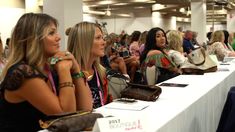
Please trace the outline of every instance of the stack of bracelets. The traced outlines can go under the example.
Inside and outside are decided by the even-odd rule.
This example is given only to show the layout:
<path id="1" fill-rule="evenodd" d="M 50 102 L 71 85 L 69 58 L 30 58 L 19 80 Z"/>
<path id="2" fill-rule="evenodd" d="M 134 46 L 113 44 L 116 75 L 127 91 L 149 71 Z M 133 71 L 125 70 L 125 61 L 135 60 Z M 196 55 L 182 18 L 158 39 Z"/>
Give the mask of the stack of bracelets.
<path id="1" fill-rule="evenodd" d="M 85 78 L 84 79 L 84 81 L 86 81 L 86 77 L 84 73 L 84 72 L 81 71 L 79 72 L 74 73 L 71 75 L 73 79 Z M 74 86 L 73 82 L 64 82 L 59 84 L 59 88 L 70 87 L 74 87 Z"/>
<path id="2" fill-rule="evenodd" d="M 71 82 L 64 82 L 59 84 L 59 89 L 66 87 L 74 87 L 74 84 Z"/>

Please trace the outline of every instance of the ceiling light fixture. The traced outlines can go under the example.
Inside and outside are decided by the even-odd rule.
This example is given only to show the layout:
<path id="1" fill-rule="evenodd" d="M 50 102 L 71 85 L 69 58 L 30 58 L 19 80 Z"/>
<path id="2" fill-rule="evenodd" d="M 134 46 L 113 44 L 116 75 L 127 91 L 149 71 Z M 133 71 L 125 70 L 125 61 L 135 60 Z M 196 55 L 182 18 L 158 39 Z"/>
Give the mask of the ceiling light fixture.
<path id="1" fill-rule="evenodd" d="M 106 1 L 100 1 L 99 4 L 102 5 L 112 4 L 113 2 L 109 0 L 104 0 Z"/>
<path id="2" fill-rule="evenodd" d="M 186 15 L 188 16 L 192 14 L 191 13 L 190 7 L 188 7 Z"/>
<path id="3" fill-rule="evenodd" d="M 107 16 L 111 16 L 111 9 L 109 8 L 109 4 L 108 7 L 106 10 L 106 14 Z"/>
<path id="4" fill-rule="evenodd" d="M 111 16 L 111 11 L 107 10 L 106 13 L 107 16 Z"/>
<path id="5" fill-rule="evenodd" d="M 146 3 L 150 3 L 151 4 L 156 3 L 156 1 L 152 0 L 151 1 L 147 1 Z"/>
<path id="6" fill-rule="evenodd" d="M 120 6 L 124 5 L 128 5 L 128 3 L 117 3 L 112 5 Z"/>
<path id="7" fill-rule="evenodd" d="M 185 8 L 181 8 L 180 7 L 179 12 L 184 13 L 185 12 Z"/>

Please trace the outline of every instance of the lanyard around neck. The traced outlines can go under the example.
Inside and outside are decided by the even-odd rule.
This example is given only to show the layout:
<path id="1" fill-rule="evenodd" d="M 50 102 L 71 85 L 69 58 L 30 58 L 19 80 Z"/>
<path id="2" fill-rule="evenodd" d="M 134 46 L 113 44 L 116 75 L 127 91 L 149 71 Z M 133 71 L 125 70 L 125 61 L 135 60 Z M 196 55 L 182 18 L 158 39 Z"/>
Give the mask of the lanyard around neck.
<path id="1" fill-rule="evenodd" d="M 102 107 L 104 104 L 103 95 L 101 91 L 102 91 L 102 86 L 101 88 L 100 81 L 98 75 L 98 73 L 96 69 L 97 68 L 94 68 L 96 76 L 97 84 L 97 85 L 99 89 L 99 94 Z"/>
<path id="2" fill-rule="evenodd" d="M 49 80 L 52 87 L 52 90 L 55 95 L 57 95 L 55 84 L 53 78 L 51 71 L 48 65 L 44 65 L 46 66 L 44 67 L 47 73 L 48 77 Z"/>

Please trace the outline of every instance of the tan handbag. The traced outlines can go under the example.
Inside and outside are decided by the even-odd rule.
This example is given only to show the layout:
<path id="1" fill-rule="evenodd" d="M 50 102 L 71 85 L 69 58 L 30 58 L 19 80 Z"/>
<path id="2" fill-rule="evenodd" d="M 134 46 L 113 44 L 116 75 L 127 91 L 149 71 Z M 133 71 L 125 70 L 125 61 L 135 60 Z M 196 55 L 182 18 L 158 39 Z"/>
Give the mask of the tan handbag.
<path id="1" fill-rule="evenodd" d="M 217 71 L 217 66 L 216 62 L 215 62 L 211 59 L 209 55 L 205 50 L 205 49 L 201 47 L 199 48 L 194 50 L 187 56 L 188 60 L 183 63 L 185 64 L 182 64 L 180 68 L 181 68 L 184 74 L 203 74 L 209 72 L 213 72 Z"/>

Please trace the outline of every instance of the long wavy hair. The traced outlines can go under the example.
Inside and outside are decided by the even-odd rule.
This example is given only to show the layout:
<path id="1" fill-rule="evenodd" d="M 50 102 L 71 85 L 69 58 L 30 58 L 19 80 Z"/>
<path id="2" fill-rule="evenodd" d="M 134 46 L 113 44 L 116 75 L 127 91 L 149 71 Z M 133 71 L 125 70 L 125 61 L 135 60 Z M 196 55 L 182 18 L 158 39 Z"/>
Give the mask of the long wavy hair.
<path id="1" fill-rule="evenodd" d="M 159 28 L 160 27 L 157 27 L 150 29 L 147 35 L 146 40 L 145 47 L 143 52 L 140 58 L 140 63 L 142 63 L 146 57 L 149 51 L 152 50 L 158 50 L 162 51 L 162 48 L 158 47 L 157 46 L 156 38 L 156 34 L 158 31 L 162 31 L 164 34 L 166 42 L 166 46 L 167 44 L 167 39 L 166 34 L 163 29 Z"/>
<path id="2" fill-rule="evenodd" d="M 6 65 L 2 73 L 1 80 L 5 77 L 6 73 L 11 66 L 22 61 L 29 65 L 34 66 L 39 70 L 43 71 L 43 66 L 46 60 L 45 61 L 46 58 L 44 54 L 44 49 L 43 40 L 47 34 L 48 30 L 49 32 L 49 27 L 52 23 L 56 26 L 58 26 L 58 23 L 56 19 L 46 14 L 38 13 L 40 14 L 31 13 L 27 13 L 23 15 L 22 15 L 16 24 L 13 31 L 11 36 L 10 47 L 10 53 L 7 64 Z"/>
<path id="3" fill-rule="evenodd" d="M 91 50 L 92 48 L 95 35 L 95 30 L 97 26 L 101 31 L 102 31 L 99 25 L 94 23 L 86 22 L 82 22 L 75 25 L 75 26 L 70 29 L 68 39 L 68 46 L 67 50 L 71 52 L 74 56 L 78 62 L 84 69 L 84 70 L 88 70 L 88 62 L 91 54 Z M 98 57 L 93 64 L 97 70 L 101 78 L 104 78 L 105 74 L 105 68 L 100 64 L 100 60 Z"/>

